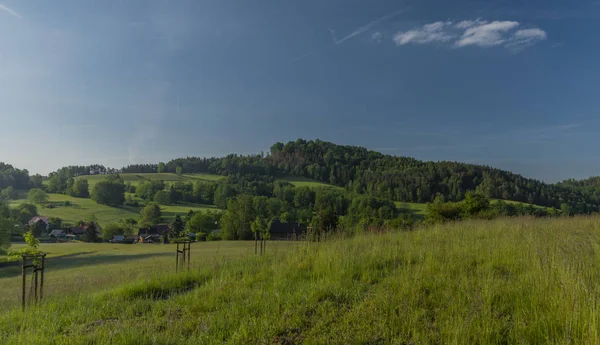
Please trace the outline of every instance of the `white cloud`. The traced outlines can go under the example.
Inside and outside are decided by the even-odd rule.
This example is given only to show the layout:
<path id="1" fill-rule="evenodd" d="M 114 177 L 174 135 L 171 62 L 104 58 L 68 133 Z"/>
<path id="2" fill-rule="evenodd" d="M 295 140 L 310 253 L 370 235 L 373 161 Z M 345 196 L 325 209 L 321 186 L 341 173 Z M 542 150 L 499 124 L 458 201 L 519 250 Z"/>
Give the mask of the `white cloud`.
<path id="1" fill-rule="evenodd" d="M 394 36 L 394 40 L 397 45 L 404 45 L 409 43 L 422 44 L 438 42 L 446 42 L 453 39 L 457 36 L 445 29 L 453 24 L 448 21 L 446 22 L 436 22 L 424 25 L 422 28 L 410 30 L 405 32 L 399 32 Z"/>
<path id="2" fill-rule="evenodd" d="M 538 41 L 545 40 L 547 36 L 546 32 L 540 29 L 536 28 L 526 29 L 516 31 L 514 35 L 506 45 L 506 47 L 514 51 L 519 51 L 528 46 L 532 45 Z"/>
<path id="3" fill-rule="evenodd" d="M 477 24 L 467 28 L 460 39 L 456 42 L 456 46 L 460 47 L 470 45 L 475 45 L 483 47 L 488 47 L 498 45 L 504 43 L 506 40 L 504 33 L 517 27 L 520 23 L 512 21 L 495 21 L 490 23 L 486 23 L 484 22 L 478 25 Z"/>
<path id="4" fill-rule="evenodd" d="M 455 25 L 456 28 L 461 29 L 466 29 L 475 25 L 477 25 L 481 23 L 482 22 L 479 18 L 475 20 L 464 20 L 456 24 Z"/>
<path id="5" fill-rule="evenodd" d="M 443 22 L 439 21 L 424 25 L 421 27 L 398 33 L 394 36 L 394 40 L 397 45 L 416 44 L 447 44 L 457 48 L 469 46 L 474 46 L 487 48 L 502 45 L 514 51 L 518 51 L 539 41 L 546 39 L 546 32 L 538 28 L 534 28 L 515 30 L 521 23 L 514 21 L 495 21 L 489 22 L 479 18 L 474 20 L 465 20 L 455 23 L 448 21 Z"/>
<path id="6" fill-rule="evenodd" d="M 22 19 L 24 18 L 19 14 L 13 10 L 2 4 L 0 4 L 0 11 L 4 11 L 15 17 Z"/>
<path id="7" fill-rule="evenodd" d="M 376 32 L 372 34 L 371 39 L 377 44 L 381 43 L 383 38 L 381 33 L 380 32 Z"/>

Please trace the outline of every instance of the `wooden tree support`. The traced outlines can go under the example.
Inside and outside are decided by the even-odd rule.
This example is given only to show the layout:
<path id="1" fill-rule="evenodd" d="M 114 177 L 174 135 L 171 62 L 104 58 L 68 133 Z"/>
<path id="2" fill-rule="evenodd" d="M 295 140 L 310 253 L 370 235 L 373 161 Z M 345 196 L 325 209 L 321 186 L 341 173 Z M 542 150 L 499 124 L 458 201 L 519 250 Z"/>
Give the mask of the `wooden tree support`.
<path id="1" fill-rule="evenodd" d="M 255 255 L 258 255 L 258 244 L 260 241 L 260 255 L 263 255 L 265 252 L 266 254 L 266 239 L 265 239 L 263 234 L 260 234 L 260 238 L 259 236 L 256 232 L 255 234 Z"/>
<path id="2" fill-rule="evenodd" d="M 181 267 L 181 271 L 185 268 L 185 264 L 187 261 L 187 269 L 189 270 L 190 261 L 191 241 L 176 241 L 177 246 L 176 259 L 176 271 L 177 273 Z M 181 256 L 181 261 L 180 259 Z"/>
<path id="3" fill-rule="evenodd" d="M 27 297 L 26 290 L 26 277 L 28 268 L 32 268 L 33 285 L 29 288 L 33 290 L 33 298 L 34 304 L 36 304 L 43 299 L 44 277 L 46 252 L 34 255 L 26 254 L 22 254 L 22 308 L 25 309 Z M 30 291 L 30 298 L 32 297 Z"/>

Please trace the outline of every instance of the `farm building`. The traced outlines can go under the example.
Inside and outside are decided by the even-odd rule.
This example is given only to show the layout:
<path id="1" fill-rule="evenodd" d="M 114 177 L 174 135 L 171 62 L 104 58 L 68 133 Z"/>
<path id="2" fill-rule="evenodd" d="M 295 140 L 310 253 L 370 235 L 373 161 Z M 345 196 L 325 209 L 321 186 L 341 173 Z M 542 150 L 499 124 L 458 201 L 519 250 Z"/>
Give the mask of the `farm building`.
<path id="1" fill-rule="evenodd" d="M 170 225 L 166 224 L 159 225 L 154 225 L 148 228 L 139 228 L 138 234 L 139 242 L 147 242 L 150 240 L 153 242 L 160 242 L 162 236 L 165 232 L 168 233 L 170 232 Z"/>
<path id="2" fill-rule="evenodd" d="M 35 216 L 29 220 L 28 225 L 34 225 L 40 222 L 43 222 L 47 227 L 49 224 L 49 218 L 47 217 L 39 216 Z"/>
<path id="3" fill-rule="evenodd" d="M 64 230 L 60 229 L 55 229 L 50 232 L 49 236 L 53 238 L 62 238 L 66 237 L 66 233 Z"/>
<path id="4" fill-rule="evenodd" d="M 269 231 L 271 241 L 272 240 L 297 240 L 304 236 L 306 232 L 306 227 L 305 227 L 299 223 L 285 223 L 278 220 L 274 220 L 271 224 Z"/>
<path id="5" fill-rule="evenodd" d="M 87 225 L 83 225 L 85 226 L 72 227 L 67 230 L 67 234 L 73 236 L 78 239 L 84 236 L 88 227 Z M 101 236 L 101 230 L 100 226 L 96 225 L 96 232 L 98 236 Z"/>

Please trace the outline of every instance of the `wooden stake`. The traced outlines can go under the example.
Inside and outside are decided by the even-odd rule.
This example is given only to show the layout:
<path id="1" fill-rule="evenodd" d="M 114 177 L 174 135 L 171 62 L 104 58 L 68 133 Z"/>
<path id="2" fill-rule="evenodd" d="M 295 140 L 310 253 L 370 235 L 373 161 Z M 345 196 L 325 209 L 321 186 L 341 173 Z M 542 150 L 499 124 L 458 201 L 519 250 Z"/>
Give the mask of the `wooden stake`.
<path id="1" fill-rule="evenodd" d="M 23 255 L 22 270 L 22 307 L 23 311 L 25 309 L 26 293 L 26 282 L 25 263 L 25 255 Z"/>

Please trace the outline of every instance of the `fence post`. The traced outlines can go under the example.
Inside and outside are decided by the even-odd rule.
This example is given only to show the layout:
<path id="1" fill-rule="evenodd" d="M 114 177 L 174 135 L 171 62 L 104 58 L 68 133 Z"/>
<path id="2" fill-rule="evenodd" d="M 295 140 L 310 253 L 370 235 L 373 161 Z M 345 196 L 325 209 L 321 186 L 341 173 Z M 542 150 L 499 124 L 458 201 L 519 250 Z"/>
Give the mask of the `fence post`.
<path id="1" fill-rule="evenodd" d="M 43 298 L 44 277 L 45 265 L 45 259 L 46 253 L 42 254 L 41 265 L 41 275 L 40 294 L 40 300 L 44 299 Z"/>
<path id="2" fill-rule="evenodd" d="M 188 242 L 188 253 L 187 251 L 188 257 L 188 261 L 187 259 L 188 267 L 188 272 L 190 268 L 190 260 L 191 262 L 190 258 L 191 246 L 191 242 Z"/>
<path id="3" fill-rule="evenodd" d="M 176 242 L 177 247 L 176 252 L 176 273 L 178 272 L 179 266 L 179 242 Z"/>
<path id="4" fill-rule="evenodd" d="M 23 311 L 25 309 L 26 293 L 26 279 L 25 264 L 26 256 L 24 255 L 22 255 L 22 307 Z"/>

